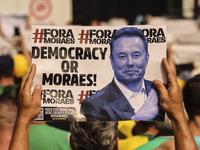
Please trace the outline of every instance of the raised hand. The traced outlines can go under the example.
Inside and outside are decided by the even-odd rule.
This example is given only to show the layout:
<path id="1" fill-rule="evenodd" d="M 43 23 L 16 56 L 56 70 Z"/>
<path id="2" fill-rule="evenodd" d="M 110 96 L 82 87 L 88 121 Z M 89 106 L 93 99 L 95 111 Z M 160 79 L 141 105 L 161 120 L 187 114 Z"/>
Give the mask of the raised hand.
<path id="1" fill-rule="evenodd" d="M 183 103 L 182 98 L 182 93 L 181 89 L 178 84 L 176 76 L 170 67 L 166 59 L 163 59 L 162 61 L 165 69 L 166 71 L 168 83 L 168 88 L 166 89 L 164 85 L 158 80 L 154 80 L 153 82 L 155 87 L 156 87 L 159 92 L 160 98 L 160 103 L 162 108 L 167 114 L 170 120 L 171 119 L 178 119 L 183 115 L 184 115 Z"/>
<path id="2" fill-rule="evenodd" d="M 41 106 L 41 85 L 37 85 L 34 90 L 32 94 L 31 93 L 31 88 L 33 81 L 34 76 L 36 71 L 36 65 L 34 64 L 32 64 L 31 69 L 29 73 L 26 77 L 24 77 L 22 81 L 21 88 L 19 95 L 18 102 L 19 102 L 18 107 L 18 118 L 23 119 L 23 121 L 30 122 L 39 114 Z"/>

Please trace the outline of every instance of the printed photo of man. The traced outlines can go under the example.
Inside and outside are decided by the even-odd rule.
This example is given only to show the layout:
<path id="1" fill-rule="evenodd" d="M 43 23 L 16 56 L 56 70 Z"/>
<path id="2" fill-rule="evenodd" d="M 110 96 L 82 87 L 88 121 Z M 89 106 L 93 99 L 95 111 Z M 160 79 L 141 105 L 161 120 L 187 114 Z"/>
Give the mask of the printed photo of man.
<path id="1" fill-rule="evenodd" d="M 87 121 L 104 120 L 104 121 L 115 120 L 164 120 L 164 114 L 159 104 L 159 98 L 157 93 L 153 86 L 153 82 L 145 79 L 144 77 L 146 68 L 149 60 L 148 43 L 146 38 L 143 34 L 141 30 L 135 27 L 125 27 L 116 31 L 113 35 L 110 42 L 110 59 L 113 71 L 114 71 L 114 76 L 113 80 L 109 84 L 94 95 L 91 96 L 82 102 L 81 107 L 81 113 L 86 117 Z"/>

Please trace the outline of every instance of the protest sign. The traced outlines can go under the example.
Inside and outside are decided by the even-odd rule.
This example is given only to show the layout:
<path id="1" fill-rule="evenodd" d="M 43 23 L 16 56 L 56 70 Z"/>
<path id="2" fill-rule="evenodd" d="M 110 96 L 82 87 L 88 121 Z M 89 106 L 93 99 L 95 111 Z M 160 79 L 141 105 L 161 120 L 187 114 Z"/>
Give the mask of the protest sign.
<path id="1" fill-rule="evenodd" d="M 41 120 L 52 121 L 59 120 L 72 121 L 76 120 L 80 121 L 93 120 L 144 120 L 163 120 L 164 114 L 160 109 L 157 94 L 153 87 L 152 82 L 153 79 L 158 79 L 166 84 L 166 78 L 161 63 L 162 58 L 166 56 L 166 26 L 153 26 L 148 25 L 144 26 L 128 26 L 121 30 L 139 30 L 144 36 L 148 43 L 148 50 L 140 37 L 139 40 L 136 34 L 134 37 L 124 35 L 125 39 L 118 37 L 113 43 L 113 49 L 111 57 L 109 43 L 113 34 L 123 27 L 111 27 L 73 26 L 32 26 L 32 62 L 37 65 L 37 70 L 32 89 L 37 84 L 42 84 L 42 98 L 41 102 L 42 106 L 41 111 L 35 120 Z M 136 100 L 143 99 L 137 108 L 133 105 L 134 103 L 128 101 L 126 96 L 121 88 L 126 87 L 127 90 L 134 91 L 133 89 L 129 89 L 129 83 L 123 81 L 126 80 L 133 82 L 140 80 L 138 83 L 139 96 L 136 96 Z M 120 52 L 120 57 L 117 53 L 125 48 L 129 50 L 125 52 Z M 154 117 L 148 117 L 148 114 L 154 114 Z M 111 85 L 112 84 L 118 91 L 117 93 Z M 157 117 L 160 111 L 162 115 Z M 139 78 L 133 79 L 135 75 Z M 146 116 L 139 115 L 146 113 Z M 122 77 L 129 78 L 123 80 Z M 140 91 L 144 88 L 144 92 Z M 122 101 L 119 104 L 118 100 Z"/>

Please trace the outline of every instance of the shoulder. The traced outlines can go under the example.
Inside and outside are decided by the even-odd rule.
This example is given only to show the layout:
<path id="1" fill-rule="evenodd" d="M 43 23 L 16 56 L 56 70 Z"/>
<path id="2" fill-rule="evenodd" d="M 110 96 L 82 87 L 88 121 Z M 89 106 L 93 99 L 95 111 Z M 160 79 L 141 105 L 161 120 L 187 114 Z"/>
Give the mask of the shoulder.
<path id="1" fill-rule="evenodd" d="M 95 104 L 99 102 L 101 103 L 105 101 L 106 101 L 112 97 L 112 93 L 115 89 L 114 84 L 113 86 L 113 81 L 110 83 L 102 89 L 95 94 L 84 100 L 82 103 L 86 103 L 87 102 L 91 103 L 95 103 Z"/>
<path id="2" fill-rule="evenodd" d="M 82 101 L 81 106 L 81 112 L 87 119 L 88 120 L 92 121 L 99 120 L 109 120 L 109 115 L 105 112 L 109 112 L 110 108 L 109 102 L 110 104 L 110 99 L 112 99 L 112 92 L 111 92 L 113 88 L 112 87 L 112 82 L 95 94 L 86 99 Z"/>
<path id="3" fill-rule="evenodd" d="M 153 82 L 154 81 L 146 80 L 144 79 L 145 86 L 147 93 L 150 93 L 151 90 L 154 89 Z"/>
<path id="4" fill-rule="evenodd" d="M 147 80 L 144 79 L 145 85 L 149 85 L 152 86 L 153 85 L 153 81 Z"/>

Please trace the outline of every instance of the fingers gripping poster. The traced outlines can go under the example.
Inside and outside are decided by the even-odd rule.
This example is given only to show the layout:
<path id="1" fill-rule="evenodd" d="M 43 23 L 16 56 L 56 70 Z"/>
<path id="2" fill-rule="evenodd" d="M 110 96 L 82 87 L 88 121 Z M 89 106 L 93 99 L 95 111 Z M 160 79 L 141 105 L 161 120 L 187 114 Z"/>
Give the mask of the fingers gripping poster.
<path id="1" fill-rule="evenodd" d="M 31 39 L 32 45 L 32 62 L 36 64 L 37 69 L 33 84 L 32 89 L 38 84 L 42 84 L 41 112 L 34 120 L 57 121 L 90 121 L 133 120 L 164 120 L 164 113 L 160 106 L 159 94 L 153 85 L 153 80 L 158 79 L 166 85 L 166 77 L 161 62 L 163 57 L 166 57 L 166 41 L 167 43 L 166 26 L 158 26 L 142 25 L 144 26 L 110 27 L 104 27 L 100 26 L 96 27 L 88 26 L 32 26 L 32 35 Z"/>

